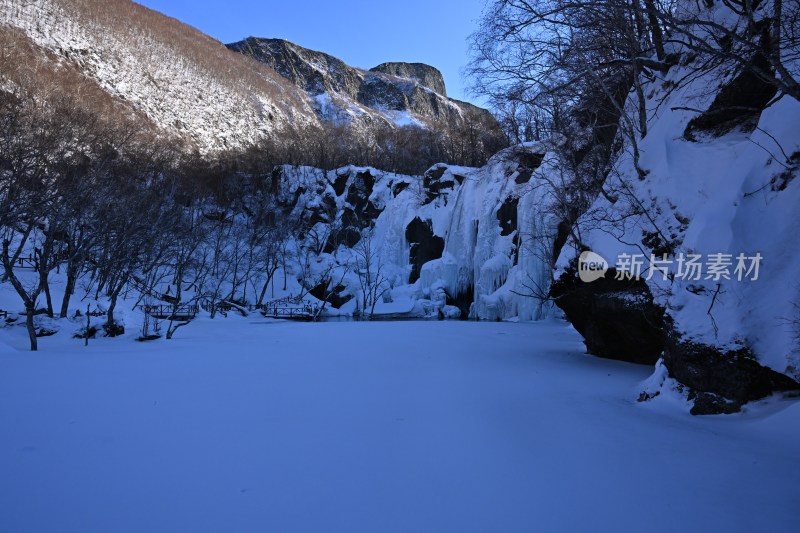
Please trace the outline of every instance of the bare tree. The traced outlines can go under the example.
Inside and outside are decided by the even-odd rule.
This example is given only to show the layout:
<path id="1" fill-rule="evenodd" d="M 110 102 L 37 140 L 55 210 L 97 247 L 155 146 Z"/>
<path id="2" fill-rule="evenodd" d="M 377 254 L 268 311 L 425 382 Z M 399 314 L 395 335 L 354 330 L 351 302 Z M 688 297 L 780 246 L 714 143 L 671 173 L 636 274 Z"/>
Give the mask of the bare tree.
<path id="1" fill-rule="evenodd" d="M 362 237 L 353 249 L 355 255 L 353 268 L 358 276 L 361 295 L 361 307 L 363 315 L 370 320 L 374 317 L 375 306 L 390 289 L 389 280 L 385 273 L 385 266 L 381 256 L 379 247 L 375 246 L 374 240 L 374 230 L 370 229 L 363 232 Z"/>

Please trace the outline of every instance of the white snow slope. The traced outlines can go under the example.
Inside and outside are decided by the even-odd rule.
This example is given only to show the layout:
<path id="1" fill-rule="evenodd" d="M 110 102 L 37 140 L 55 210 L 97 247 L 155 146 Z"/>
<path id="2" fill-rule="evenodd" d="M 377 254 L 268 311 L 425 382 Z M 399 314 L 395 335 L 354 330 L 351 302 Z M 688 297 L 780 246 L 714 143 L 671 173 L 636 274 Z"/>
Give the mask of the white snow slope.
<path id="1" fill-rule="evenodd" d="M 800 515 L 800 404 L 778 401 L 747 406 L 750 412 L 723 417 L 691 417 L 673 404 L 682 400 L 664 395 L 649 403 L 634 401 L 650 368 L 584 356 L 579 336 L 565 322 L 512 323 L 407 322 L 293 324 L 231 317 L 225 320 L 198 319 L 171 341 L 136 343 L 129 338 L 93 340 L 88 348 L 65 334 L 41 339 L 41 352 L 27 353 L 24 327 L 0 330 L 0 532 L 238 531 L 525 532 L 536 531 L 795 531 Z"/>
<path id="2" fill-rule="evenodd" d="M 191 139 L 201 150 L 216 150 L 246 146 L 278 131 L 288 124 L 301 125 L 318 123 L 310 102 L 269 68 L 229 50 L 221 43 L 184 24 L 132 2 L 121 0 L 0 0 L 0 23 L 21 29 L 38 45 L 57 54 L 63 61 L 74 64 L 112 95 L 130 104 L 166 131 L 182 138 Z"/>

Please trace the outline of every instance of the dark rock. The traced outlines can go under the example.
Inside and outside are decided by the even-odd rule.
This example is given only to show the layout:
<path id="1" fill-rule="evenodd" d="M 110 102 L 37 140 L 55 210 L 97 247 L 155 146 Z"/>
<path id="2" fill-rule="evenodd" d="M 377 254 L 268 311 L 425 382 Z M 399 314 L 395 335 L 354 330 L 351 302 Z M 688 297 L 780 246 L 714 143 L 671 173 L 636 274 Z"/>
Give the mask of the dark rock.
<path id="1" fill-rule="evenodd" d="M 394 184 L 392 188 L 392 193 L 395 198 L 404 190 L 408 188 L 411 184 L 408 182 L 399 182 L 395 184 Z"/>
<path id="2" fill-rule="evenodd" d="M 758 123 L 759 118 L 766 105 L 777 93 L 775 86 L 765 81 L 748 68 L 721 89 L 709 108 L 704 112 L 690 121 L 684 132 L 684 137 L 688 140 L 697 140 L 697 133 L 703 133 L 715 136 L 720 136 L 738 128 L 748 132 L 754 130 Z M 754 66 L 768 72 L 772 70 L 767 59 L 761 54 L 757 54 L 752 61 Z"/>
<path id="3" fill-rule="evenodd" d="M 443 191 L 447 190 L 451 190 L 455 187 L 455 183 L 454 179 L 443 179 L 447 168 L 446 166 L 434 166 L 425 173 L 423 177 L 423 187 L 426 192 L 426 199 L 423 205 L 427 205 L 435 199 L 440 196 Z M 465 178 L 461 177 L 462 182 Z"/>
<path id="4" fill-rule="evenodd" d="M 376 206 L 372 201 L 368 201 L 367 204 L 362 213 L 363 228 L 369 227 L 379 216 L 382 213 L 383 209 Z"/>
<path id="5" fill-rule="evenodd" d="M 684 340 L 673 330 L 667 337 L 667 347 L 664 354 L 664 363 L 672 377 L 692 390 L 691 396 L 696 402 L 692 414 L 718 414 L 738 411 L 744 403 L 766 397 L 774 392 L 800 389 L 800 383 L 789 377 L 759 364 L 752 352 L 746 347 L 728 350 Z"/>
<path id="6" fill-rule="evenodd" d="M 328 292 L 328 286 L 331 280 L 327 280 L 309 290 L 309 294 L 322 301 L 326 301 L 333 307 L 337 309 L 352 299 L 352 295 L 343 293 L 347 289 L 342 285 L 338 285 L 332 290 Z"/>
<path id="7" fill-rule="evenodd" d="M 515 179 L 515 184 L 524 184 L 529 182 L 533 174 L 533 170 L 529 168 L 520 168 L 517 175 Z"/>
<path id="8" fill-rule="evenodd" d="M 357 214 L 362 212 L 367 205 L 369 197 L 371 194 L 375 183 L 375 179 L 368 170 L 356 174 L 349 187 L 347 193 L 346 200 Z"/>
<path id="9" fill-rule="evenodd" d="M 355 92 L 360 84 L 360 77 L 357 70 L 347 65 L 339 59 L 328 54 L 311 50 L 281 39 L 263 39 L 250 37 L 246 40 L 228 45 L 230 49 L 251 56 L 274 69 L 280 75 L 311 94 L 316 95 L 330 90 L 355 96 Z"/>
<path id="10" fill-rule="evenodd" d="M 421 63 L 386 62 L 369 70 L 373 72 L 379 72 L 403 78 L 415 80 L 422 86 L 442 95 L 446 97 L 446 90 L 443 76 L 439 70 L 431 66 Z"/>
<path id="11" fill-rule="evenodd" d="M 425 172 L 425 177 L 431 180 L 438 180 L 443 176 L 447 169 L 447 165 L 440 165 L 442 164 L 431 167 L 428 171 Z"/>
<path id="12" fill-rule="evenodd" d="M 519 259 L 520 238 L 519 233 L 515 233 L 512 241 L 514 246 L 513 253 L 513 264 L 514 266 L 518 265 Z"/>
<path id="13" fill-rule="evenodd" d="M 353 209 L 349 207 L 345 207 L 342 212 L 340 219 L 342 227 L 351 227 L 356 228 L 361 226 L 360 218 Z"/>
<path id="14" fill-rule="evenodd" d="M 346 187 L 349 176 L 348 172 L 341 174 L 337 174 L 335 179 L 331 184 L 334 191 L 337 196 L 341 196 L 344 192 Z"/>
<path id="15" fill-rule="evenodd" d="M 422 266 L 427 262 L 436 259 L 441 258 L 444 248 L 444 239 L 434 234 L 432 228 L 430 221 L 423 221 L 417 217 L 410 222 L 406 229 L 406 239 L 410 246 L 409 258 L 412 269 L 409 278 L 409 283 L 413 283 L 419 279 Z"/>
<path id="16" fill-rule="evenodd" d="M 293 209 L 297 204 L 300 198 L 306 191 L 304 187 L 298 187 L 295 191 L 293 197 L 288 200 L 284 198 L 279 198 L 279 204 L 286 209 L 289 210 Z"/>
<path id="17" fill-rule="evenodd" d="M 361 233 L 355 227 L 343 226 L 338 231 L 332 232 L 325 244 L 323 251 L 325 253 L 332 253 L 340 246 L 344 246 L 352 249 L 361 239 Z"/>
<path id="18" fill-rule="evenodd" d="M 116 323 L 106 323 L 102 326 L 106 337 L 114 337 L 122 335 L 125 333 L 125 329 L 123 325 L 115 322 Z"/>
<path id="19" fill-rule="evenodd" d="M 337 207 L 335 198 L 329 194 L 322 197 L 321 203 L 317 206 L 308 209 L 306 217 L 308 228 L 312 227 L 318 223 L 332 223 L 335 219 Z"/>
<path id="20" fill-rule="evenodd" d="M 650 365 L 654 364 L 661 356 L 666 344 L 664 333 L 664 310 L 655 304 L 649 289 L 643 280 L 614 280 L 615 270 L 610 268 L 605 277 L 590 283 L 582 282 L 577 275 L 577 266 L 567 271 L 551 286 L 551 293 L 557 306 L 564 311 L 567 318 L 583 337 L 588 353 L 602 357 Z"/>
<path id="21" fill-rule="evenodd" d="M 55 335 L 59 330 L 51 328 L 48 327 L 40 326 L 36 328 L 35 337 L 47 337 Z"/>
<path id="22" fill-rule="evenodd" d="M 751 351 L 746 346 L 728 350 L 686 340 L 676 331 L 671 319 L 654 303 L 647 284 L 641 280 L 614 280 L 615 269 L 610 269 L 605 277 L 590 283 L 580 282 L 574 266 L 553 284 L 551 292 L 557 306 L 563 310 L 568 319 L 583 337 L 588 352 L 595 355 L 638 363 L 652 364 L 662 357 L 671 377 L 687 387 L 694 402 L 691 414 L 717 414 L 737 412 L 747 402 L 763 398 L 777 391 L 800 390 L 800 383 L 789 377 L 759 364 Z"/>
<path id="23" fill-rule="evenodd" d="M 740 411 L 740 405 L 713 393 L 693 392 L 689 393 L 689 399 L 693 402 L 693 406 L 690 410 L 690 414 L 697 415 L 720 414 L 732 414 Z"/>
<path id="24" fill-rule="evenodd" d="M 281 167 L 276 166 L 271 172 L 270 181 L 270 191 L 276 194 L 279 192 L 280 182 L 282 178 L 282 171 Z"/>
<path id="25" fill-rule="evenodd" d="M 73 338 L 76 339 L 85 339 L 87 336 L 87 328 L 84 326 L 74 333 Z M 88 329 L 88 337 L 91 339 L 95 339 L 98 332 L 98 327 L 91 325 Z"/>
<path id="26" fill-rule="evenodd" d="M 351 67 L 339 59 L 328 54 L 308 49 L 282 39 L 266 39 L 250 37 L 245 40 L 227 45 L 230 49 L 252 57 L 268 66 L 312 97 L 325 93 L 344 99 L 341 105 L 347 107 L 349 101 L 368 108 L 371 117 L 366 123 L 386 125 L 390 123 L 384 113 L 388 110 L 409 111 L 422 118 L 446 127 L 462 126 L 467 121 L 478 123 L 491 145 L 506 146 L 506 140 L 494 116 L 488 111 L 467 103 L 447 98 L 442 74 L 433 67 L 418 63 L 385 63 L 367 71 Z M 330 120 L 331 116 L 320 108 L 317 113 L 322 120 Z"/>
<path id="27" fill-rule="evenodd" d="M 520 171 L 524 169 L 532 171 L 536 170 L 543 162 L 545 154 L 521 150 L 516 150 L 515 155 L 521 166 Z"/>
<path id="28" fill-rule="evenodd" d="M 140 336 L 135 339 L 136 341 L 143 342 L 157 340 L 161 338 L 161 335 L 155 334 L 151 334 L 144 336 Z"/>
<path id="29" fill-rule="evenodd" d="M 517 214 L 519 201 L 518 197 L 509 196 L 511 197 L 506 198 L 497 211 L 497 218 L 500 224 L 501 230 L 501 236 L 507 236 L 517 230 Z"/>

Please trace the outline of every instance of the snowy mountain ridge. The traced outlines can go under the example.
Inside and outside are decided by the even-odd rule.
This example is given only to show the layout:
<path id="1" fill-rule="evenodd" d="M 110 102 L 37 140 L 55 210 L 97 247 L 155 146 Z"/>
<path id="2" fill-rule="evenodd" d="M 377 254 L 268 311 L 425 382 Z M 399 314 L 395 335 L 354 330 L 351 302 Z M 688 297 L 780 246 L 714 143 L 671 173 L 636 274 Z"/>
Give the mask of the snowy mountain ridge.
<path id="1" fill-rule="evenodd" d="M 231 148 L 248 144 L 287 125 L 317 123 L 310 104 L 272 72 L 227 51 L 223 45 L 185 25 L 132 2 L 121 0 L 98 2 L 91 0 L 34 0 L 25 2 L 2 0 L 0 4 L 0 23 L 21 29 L 38 45 L 75 64 L 111 94 L 140 110 L 161 128 L 173 136 L 188 139 L 200 149 Z"/>
<path id="2" fill-rule="evenodd" d="M 65 63 L 84 75 L 87 83 L 100 85 L 112 97 L 147 117 L 167 137 L 179 139 L 202 152 L 243 149 L 267 139 L 279 143 L 283 132 L 322 131 L 326 125 L 343 126 L 368 143 L 387 132 L 409 126 L 437 129 L 451 135 L 463 127 L 477 128 L 494 143 L 506 142 L 494 118 L 488 111 L 444 97 L 444 84 L 438 71 L 425 65 L 389 63 L 377 67 L 375 73 L 346 66 L 341 60 L 284 41 L 250 39 L 227 47 L 190 26 L 128 0 L 0 0 L 0 24 L 21 30 L 34 44 L 55 56 L 42 55 L 39 60 L 54 69 Z M 269 60 L 267 42 L 281 50 L 277 60 Z M 311 90 L 312 80 L 322 80 L 319 90 Z M 290 77 L 288 68 L 303 75 Z"/>
<path id="3" fill-rule="evenodd" d="M 487 129 L 496 128 L 496 121 L 489 112 L 468 103 L 448 98 L 442 74 L 433 67 L 419 63 L 384 63 L 369 70 L 355 68 L 328 54 L 308 49 L 282 39 L 269 39 L 250 37 L 245 40 L 227 45 L 231 49 L 252 57 L 272 68 L 279 74 L 304 91 L 315 103 L 315 109 L 321 119 L 365 129 L 375 122 L 396 126 L 445 127 L 457 128 L 468 122 L 475 122 Z"/>

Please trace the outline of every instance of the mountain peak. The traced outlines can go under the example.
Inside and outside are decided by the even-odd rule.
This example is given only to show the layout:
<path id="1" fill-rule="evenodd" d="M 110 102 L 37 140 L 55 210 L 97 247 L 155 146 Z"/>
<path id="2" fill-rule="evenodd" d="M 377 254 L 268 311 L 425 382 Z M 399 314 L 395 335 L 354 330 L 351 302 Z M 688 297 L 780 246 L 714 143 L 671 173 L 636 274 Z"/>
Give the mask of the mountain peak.
<path id="1" fill-rule="evenodd" d="M 336 123 L 359 124 L 370 129 L 370 124 L 384 123 L 396 126 L 444 127 L 454 131 L 473 121 L 482 124 L 485 131 L 499 130 L 496 120 L 488 111 L 447 97 L 443 76 L 438 69 L 424 63 L 386 62 L 368 70 L 354 67 L 331 55 L 309 49 L 282 39 L 249 37 L 244 40 L 226 45 L 230 49 L 251 57 L 269 67 L 306 93 L 314 103 L 319 119 Z"/>
<path id="2" fill-rule="evenodd" d="M 398 77 L 411 79 L 417 82 L 422 86 L 427 88 L 443 96 L 447 96 L 445 84 L 442 74 L 439 70 L 432 66 L 422 63 L 392 62 L 385 62 L 369 70 L 372 72 L 377 72 L 387 74 Z"/>

